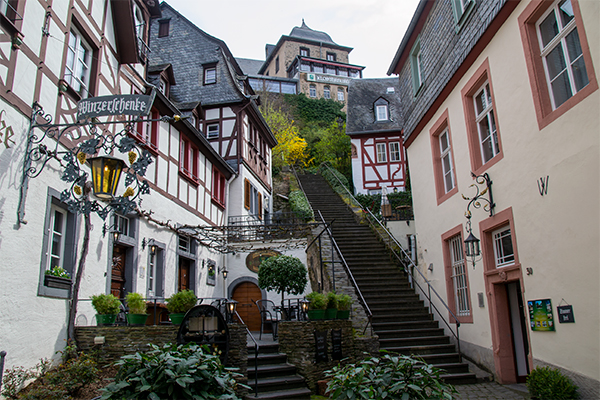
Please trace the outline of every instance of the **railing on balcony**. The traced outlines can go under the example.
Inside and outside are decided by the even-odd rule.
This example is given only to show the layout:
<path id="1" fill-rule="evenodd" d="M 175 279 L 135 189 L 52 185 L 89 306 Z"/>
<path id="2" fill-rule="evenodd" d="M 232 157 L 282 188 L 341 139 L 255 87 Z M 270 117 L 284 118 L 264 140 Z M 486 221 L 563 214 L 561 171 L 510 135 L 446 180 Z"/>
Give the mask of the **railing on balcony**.
<path id="1" fill-rule="evenodd" d="M 16 9 L 13 4 L 17 5 L 15 1 L 5 0 L 0 0 L 0 14 L 4 15 L 6 18 L 14 24 L 18 21 L 22 21 L 22 16 L 18 13 Z"/>
<path id="2" fill-rule="evenodd" d="M 228 225 L 224 227 L 228 242 L 240 242 L 258 240 L 273 240 L 295 238 L 303 237 L 309 234 L 315 223 L 310 223 L 299 217 L 294 213 L 287 213 L 277 212 L 262 219 L 252 215 L 240 216 L 230 216 L 228 219 Z"/>

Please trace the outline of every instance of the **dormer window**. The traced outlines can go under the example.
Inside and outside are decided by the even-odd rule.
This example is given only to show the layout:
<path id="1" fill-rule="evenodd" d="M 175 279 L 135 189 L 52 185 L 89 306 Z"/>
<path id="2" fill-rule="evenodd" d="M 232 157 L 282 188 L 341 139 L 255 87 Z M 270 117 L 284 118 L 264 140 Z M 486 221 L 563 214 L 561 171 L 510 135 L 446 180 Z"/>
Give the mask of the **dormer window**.
<path id="1" fill-rule="evenodd" d="M 310 52 L 308 48 L 305 48 L 301 47 L 300 50 L 300 56 L 307 57 L 309 57 L 310 56 Z"/>
<path id="2" fill-rule="evenodd" d="M 388 102 L 380 97 L 375 103 L 375 117 L 376 121 L 388 121 L 389 117 Z"/>
<path id="3" fill-rule="evenodd" d="M 212 64 L 210 65 L 206 65 L 203 67 L 204 71 L 204 85 L 213 84 L 217 82 L 217 77 L 216 64 Z"/>
<path id="4" fill-rule="evenodd" d="M 168 87 L 169 85 L 167 81 L 164 77 L 161 77 L 160 79 L 158 88 L 161 93 L 167 97 L 168 97 Z"/>
<path id="5" fill-rule="evenodd" d="M 336 61 L 336 54 L 334 53 L 327 52 L 326 57 L 327 60 L 330 61 Z"/>

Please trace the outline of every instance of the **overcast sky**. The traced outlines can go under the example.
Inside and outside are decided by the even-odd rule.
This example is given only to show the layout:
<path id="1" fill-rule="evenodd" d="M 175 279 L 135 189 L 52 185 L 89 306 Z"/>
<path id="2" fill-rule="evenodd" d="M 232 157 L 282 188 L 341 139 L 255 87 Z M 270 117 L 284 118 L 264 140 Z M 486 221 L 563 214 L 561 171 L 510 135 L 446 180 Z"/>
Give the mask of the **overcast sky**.
<path id="1" fill-rule="evenodd" d="M 207 33 L 224 41 L 236 58 L 265 59 L 265 44 L 276 44 L 282 35 L 289 35 L 294 26 L 301 26 L 303 17 L 310 29 L 327 32 L 334 42 L 340 45 L 354 48 L 349 56 L 349 63 L 366 67 L 363 72 L 363 77 L 370 78 L 387 77 L 386 73 L 400 44 L 418 3 L 418 0 L 305 0 L 301 1 L 279 0 L 224 0 L 212 1 L 168 0 L 169 4 Z"/>

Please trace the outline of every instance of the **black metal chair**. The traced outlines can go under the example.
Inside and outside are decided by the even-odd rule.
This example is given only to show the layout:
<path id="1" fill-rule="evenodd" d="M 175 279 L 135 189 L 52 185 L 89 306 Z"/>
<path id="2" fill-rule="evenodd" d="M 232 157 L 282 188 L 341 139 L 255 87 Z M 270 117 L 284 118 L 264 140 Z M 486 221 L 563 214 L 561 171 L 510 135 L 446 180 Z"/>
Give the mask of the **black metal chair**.
<path id="1" fill-rule="evenodd" d="M 259 310 L 261 318 L 261 323 L 260 330 L 259 339 L 261 339 L 265 324 L 270 324 L 272 329 L 273 336 L 273 340 L 277 340 L 277 331 L 278 323 L 281 319 L 281 313 L 275 306 L 274 302 L 269 300 L 257 300 L 255 302 Z"/>

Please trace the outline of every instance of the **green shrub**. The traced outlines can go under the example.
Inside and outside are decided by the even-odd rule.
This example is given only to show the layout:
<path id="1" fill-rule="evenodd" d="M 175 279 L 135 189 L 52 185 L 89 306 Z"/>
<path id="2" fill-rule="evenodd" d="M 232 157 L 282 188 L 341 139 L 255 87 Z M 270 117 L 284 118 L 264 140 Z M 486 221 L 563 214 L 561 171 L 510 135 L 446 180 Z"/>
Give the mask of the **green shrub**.
<path id="1" fill-rule="evenodd" d="M 325 294 L 317 292 L 312 292 L 306 296 L 306 299 L 309 300 L 309 309 L 311 310 L 315 310 L 326 309 L 327 307 L 327 298 Z"/>
<path id="2" fill-rule="evenodd" d="M 141 294 L 133 292 L 131 292 L 126 295 L 126 300 L 130 315 L 131 314 L 146 314 L 146 310 L 147 306 Z"/>
<path id="3" fill-rule="evenodd" d="M 314 219 L 314 213 L 305 195 L 302 191 L 298 190 L 290 191 L 289 198 L 289 202 L 291 210 L 301 219 L 308 221 Z"/>
<path id="4" fill-rule="evenodd" d="M 337 302 L 338 299 L 336 293 L 332 291 L 333 292 L 329 292 L 326 294 L 327 302 L 327 308 L 336 308 L 336 310 L 338 305 Z"/>
<path id="5" fill-rule="evenodd" d="M 119 299 L 112 294 L 101 294 L 91 296 L 92 301 L 92 305 L 98 314 L 102 315 L 109 314 L 118 314 L 120 310 L 121 303 Z"/>
<path id="6" fill-rule="evenodd" d="M 352 297 L 346 294 L 341 294 L 337 295 L 337 309 L 340 311 L 345 311 L 349 310 L 351 305 L 353 301 Z"/>
<path id="7" fill-rule="evenodd" d="M 66 392 L 72 395 L 76 393 L 80 389 L 86 385 L 96 380 L 99 371 L 96 360 L 91 355 L 84 353 L 80 353 L 77 358 L 72 358 L 59 365 L 58 367 L 49 371 L 44 377 L 44 381 L 47 381 L 50 385 L 64 388 Z"/>
<path id="8" fill-rule="evenodd" d="M 412 400 L 425 399 L 452 399 L 452 394 L 457 392 L 452 385 L 444 383 L 440 378 L 440 371 L 435 367 L 408 356 L 400 355 L 382 354 L 381 357 L 369 357 L 356 364 L 350 364 L 343 367 L 337 366 L 330 370 L 325 372 L 326 376 L 331 379 L 326 389 L 330 394 L 330 398 L 339 399 L 408 399 Z"/>
<path id="9" fill-rule="evenodd" d="M 531 396 L 541 400 L 557 400 L 578 399 L 577 387 L 571 379 L 562 374 L 559 370 L 548 367 L 537 367 L 531 371 L 526 381 L 527 387 Z"/>
<path id="10" fill-rule="evenodd" d="M 74 398 L 69 395 L 67 391 L 63 386 L 59 385 L 48 384 L 44 384 L 31 389 L 22 395 L 18 397 L 21 400 L 70 400 Z"/>
<path id="11" fill-rule="evenodd" d="M 192 290 L 187 289 L 176 293 L 171 296 L 165 300 L 167 303 L 167 308 L 170 313 L 186 313 L 190 309 L 195 306 L 198 300 L 195 294 Z"/>
<path id="12" fill-rule="evenodd" d="M 224 368 L 217 355 L 211 355 L 208 347 L 192 343 L 185 345 L 166 344 L 161 348 L 151 344 L 152 350 L 145 353 L 139 353 L 123 356 L 115 363 L 120 367 L 115 380 L 104 389 L 101 399 L 149 399 L 153 400 L 166 399 L 238 399 L 234 391 L 236 384 L 234 377 L 240 375 Z"/>
<path id="13" fill-rule="evenodd" d="M 335 169 L 330 166 L 327 168 L 324 163 L 320 168 L 320 171 L 323 177 L 327 180 L 334 190 L 340 193 L 347 193 L 343 188 L 344 187 L 350 191 L 350 185 L 347 178 L 341 173 Z"/>
<path id="14" fill-rule="evenodd" d="M 36 371 L 32 369 L 27 369 L 20 366 L 15 367 L 11 368 L 4 371 L 2 383 L 2 395 L 10 399 L 16 399 L 19 391 L 23 388 L 25 382 L 37 376 Z"/>

